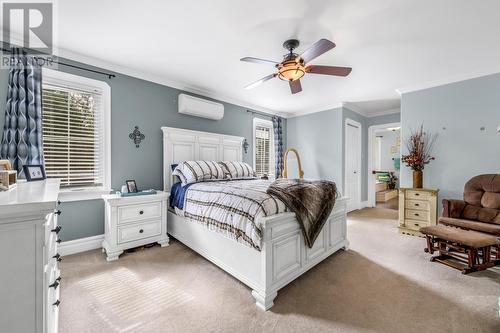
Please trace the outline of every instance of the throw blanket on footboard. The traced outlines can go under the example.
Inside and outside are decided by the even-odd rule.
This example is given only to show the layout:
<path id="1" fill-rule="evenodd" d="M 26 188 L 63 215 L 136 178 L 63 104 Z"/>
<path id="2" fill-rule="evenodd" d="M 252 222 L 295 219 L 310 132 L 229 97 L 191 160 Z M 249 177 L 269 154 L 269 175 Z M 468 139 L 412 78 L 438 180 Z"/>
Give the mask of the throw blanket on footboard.
<path id="1" fill-rule="evenodd" d="M 311 248 L 322 229 L 330 214 L 335 204 L 337 194 L 336 183 L 329 181 L 315 181 L 300 179 L 278 179 L 267 189 L 267 193 L 277 197 L 284 202 L 287 207 L 295 213 L 302 230 L 307 245 Z"/>

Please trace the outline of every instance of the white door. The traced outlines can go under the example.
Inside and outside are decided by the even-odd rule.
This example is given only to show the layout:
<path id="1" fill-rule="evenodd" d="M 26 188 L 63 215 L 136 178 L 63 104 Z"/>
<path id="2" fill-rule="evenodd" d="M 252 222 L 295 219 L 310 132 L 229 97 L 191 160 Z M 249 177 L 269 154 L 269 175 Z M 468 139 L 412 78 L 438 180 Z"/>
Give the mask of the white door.
<path id="1" fill-rule="evenodd" d="M 349 199 L 347 207 L 348 211 L 359 209 L 361 205 L 361 192 L 360 194 L 361 184 L 360 171 L 361 165 L 361 125 L 358 123 L 348 119 L 345 125 L 345 188 L 344 193 Z"/>

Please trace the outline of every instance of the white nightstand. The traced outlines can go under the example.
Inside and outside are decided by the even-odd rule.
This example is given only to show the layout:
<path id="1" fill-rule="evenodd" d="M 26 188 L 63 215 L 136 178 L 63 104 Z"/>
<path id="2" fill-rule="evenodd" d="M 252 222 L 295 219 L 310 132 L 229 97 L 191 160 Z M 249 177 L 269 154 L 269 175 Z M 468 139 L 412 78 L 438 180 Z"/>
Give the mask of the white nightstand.
<path id="1" fill-rule="evenodd" d="M 106 253 L 108 261 L 117 260 L 119 256 L 124 250 L 151 243 L 157 242 L 163 247 L 169 245 L 169 239 L 167 233 L 167 212 L 169 193 L 167 192 L 158 191 L 157 194 L 126 197 L 122 197 L 116 194 L 102 195 L 105 205 L 105 238 L 102 245 L 103 249 Z"/>

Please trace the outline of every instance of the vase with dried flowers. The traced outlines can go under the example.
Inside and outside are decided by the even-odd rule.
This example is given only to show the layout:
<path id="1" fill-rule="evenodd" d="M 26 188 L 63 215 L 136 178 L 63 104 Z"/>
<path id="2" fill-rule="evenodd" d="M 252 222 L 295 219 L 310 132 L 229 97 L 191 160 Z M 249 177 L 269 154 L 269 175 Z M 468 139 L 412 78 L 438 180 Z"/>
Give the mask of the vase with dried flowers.
<path id="1" fill-rule="evenodd" d="M 405 145 L 409 154 L 402 155 L 401 160 L 405 165 L 413 170 L 413 188 L 423 188 L 423 172 L 425 165 L 426 165 L 436 158 L 432 155 L 432 151 L 437 135 L 425 131 L 422 124 L 418 130 L 412 130 L 409 137 L 405 141 Z"/>

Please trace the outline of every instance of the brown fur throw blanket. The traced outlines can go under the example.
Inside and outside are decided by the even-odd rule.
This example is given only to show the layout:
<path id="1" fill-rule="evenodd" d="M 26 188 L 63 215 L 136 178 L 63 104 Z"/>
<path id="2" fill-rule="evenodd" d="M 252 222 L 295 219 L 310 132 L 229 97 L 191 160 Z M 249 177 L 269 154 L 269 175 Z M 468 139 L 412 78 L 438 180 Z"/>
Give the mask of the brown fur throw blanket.
<path id="1" fill-rule="evenodd" d="M 300 179 L 278 179 L 268 187 L 267 193 L 277 197 L 284 202 L 286 206 L 294 212 L 302 230 L 307 245 L 311 248 L 322 229 L 330 214 L 335 204 L 337 193 L 336 183 L 329 181 L 316 181 Z"/>

